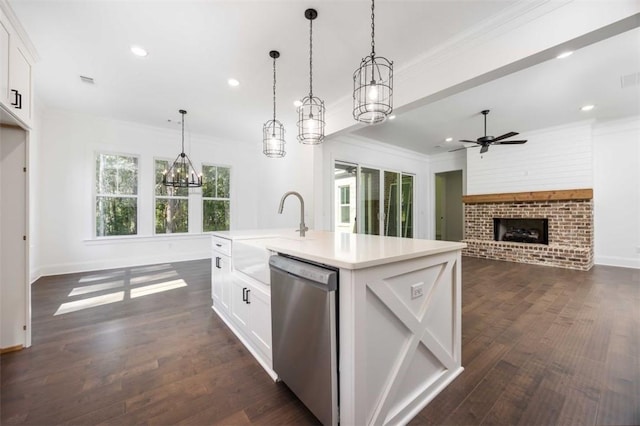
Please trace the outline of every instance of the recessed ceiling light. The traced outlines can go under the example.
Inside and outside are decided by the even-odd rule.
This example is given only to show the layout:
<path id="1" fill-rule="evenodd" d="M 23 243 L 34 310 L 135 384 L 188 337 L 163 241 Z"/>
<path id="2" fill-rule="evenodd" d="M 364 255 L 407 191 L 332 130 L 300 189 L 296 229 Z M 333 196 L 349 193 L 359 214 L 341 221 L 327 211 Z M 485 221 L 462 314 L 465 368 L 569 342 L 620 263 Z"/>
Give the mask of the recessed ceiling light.
<path id="1" fill-rule="evenodd" d="M 302 104 L 303 103 L 299 100 L 297 100 L 293 102 L 293 104 L 296 108 L 301 106 Z"/>
<path id="2" fill-rule="evenodd" d="M 131 52 L 135 55 L 140 57 L 144 57 L 148 55 L 148 52 L 143 48 L 139 46 L 133 45 L 130 48 Z"/>
<path id="3" fill-rule="evenodd" d="M 563 59 L 568 57 L 572 55 L 573 53 L 573 51 L 566 51 L 562 53 L 561 53 L 556 56 L 557 59 Z"/>
<path id="4" fill-rule="evenodd" d="M 453 140 L 453 138 L 451 137 L 447 137 L 445 140 L 445 142 L 452 142 Z"/>
<path id="5" fill-rule="evenodd" d="M 232 87 L 236 87 L 239 86 L 240 82 L 237 79 L 231 78 L 229 79 L 228 80 L 228 85 Z"/>
<path id="6" fill-rule="evenodd" d="M 585 105 L 580 108 L 581 111 L 590 111 L 594 109 L 595 107 L 595 105 Z"/>
<path id="7" fill-rule="evenodd" d="M 394 120 L 396 117 L 396 115 L 391 115 L 387 118 L 390 120 Z"/>

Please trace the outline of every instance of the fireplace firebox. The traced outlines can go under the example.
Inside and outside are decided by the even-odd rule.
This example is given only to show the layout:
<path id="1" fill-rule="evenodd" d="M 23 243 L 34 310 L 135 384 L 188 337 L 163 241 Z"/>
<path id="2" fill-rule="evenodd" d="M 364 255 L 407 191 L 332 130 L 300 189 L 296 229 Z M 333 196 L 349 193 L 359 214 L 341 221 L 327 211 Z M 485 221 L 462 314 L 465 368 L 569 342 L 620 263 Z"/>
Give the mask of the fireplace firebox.
<path id="1" fill-rule="evenodd" d="M 548 219 L 542 218 L 494 218 L 494 241 L 507 241 L 525 243 L 543 244 L 548 245 Z"/>

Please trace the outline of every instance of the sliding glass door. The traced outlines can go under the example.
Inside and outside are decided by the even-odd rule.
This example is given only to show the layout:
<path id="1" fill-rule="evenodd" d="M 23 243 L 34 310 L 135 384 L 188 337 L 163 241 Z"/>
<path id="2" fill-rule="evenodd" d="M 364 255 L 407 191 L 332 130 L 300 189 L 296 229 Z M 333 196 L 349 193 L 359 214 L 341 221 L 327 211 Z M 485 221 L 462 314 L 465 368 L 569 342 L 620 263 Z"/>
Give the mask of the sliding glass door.
<path id="1" fill-rule="evenodd" d="M 399 236 L 409 238 L 413 238 L 413 208 L 414 176 L 409 174 L 361 166 L 352 163 L 336 162 L 334 169 L 334 231 L 339 232 L 355 232 L 374 235 Z"/>

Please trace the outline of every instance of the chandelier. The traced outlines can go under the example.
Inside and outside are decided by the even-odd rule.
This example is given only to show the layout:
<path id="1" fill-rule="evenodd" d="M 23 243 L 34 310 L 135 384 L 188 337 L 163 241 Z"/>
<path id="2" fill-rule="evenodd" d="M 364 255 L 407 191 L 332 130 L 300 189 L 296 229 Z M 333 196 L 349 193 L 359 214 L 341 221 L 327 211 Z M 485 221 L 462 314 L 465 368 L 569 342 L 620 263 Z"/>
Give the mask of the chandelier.
<path id="1" fill-rule="evenodd" d="M 197 174 L 190 159 L 186 154 L 184 148 L 184 117 L 187 112 L 181 109 L 179 112 L 182 116 L 182 145 L 181 153 L 178 155 L 169 169 L 163 173 L 163 185 L 174 187 L 202 187 L 202 174 Z"/>
<path id="2" fill-rule="evenodd" d="M 358 69 L 354 72 L 353 79 L 354 84 L 353 99 L 353 118 L 360 122 L 371 124 L 379 123 L 385 120 L 391 113 L 393 109 L 393 62 L 381 56 L 376 56 L 375 49 L 375 10 L 374 0 L 371 1 L 371 52 L 369 56 L 363 58 Z"/>
<path id="3" fill-rule="evenodd" d="M 285 142 L 284 138 L 285 130 L 283 124 L 276 119 L 276 60 L 281 54 L 277 51 L 273 50 L 269 52 L 269 56 L 273 59 L 273 119 L 266 122 L 263 126 L 263 154 L 271 158 L 281 158 L 286 155 L 285 148 Z"/>
<path id="4" fill-rule="evenodd" d="M 312 70 L 312 51 L 313 47 L 312 38 L 312 21 L 317 18 L 317 11 L 314 9 L 306 9 L 305 16 L 309 21 L 310 26 L 309 47 L 309 95 L 305 97 L 301 100 L 302 104 L 298 108 L 298 119 L 297 123 L 298 129 L 298 134 L 297 138 L 300 143 L 307 144 L 319 144 L 323 142 L 325 135 L 325 111 L 324 102 L 320 99 L 313 96 L 312 83 L 313 85 Z"/>

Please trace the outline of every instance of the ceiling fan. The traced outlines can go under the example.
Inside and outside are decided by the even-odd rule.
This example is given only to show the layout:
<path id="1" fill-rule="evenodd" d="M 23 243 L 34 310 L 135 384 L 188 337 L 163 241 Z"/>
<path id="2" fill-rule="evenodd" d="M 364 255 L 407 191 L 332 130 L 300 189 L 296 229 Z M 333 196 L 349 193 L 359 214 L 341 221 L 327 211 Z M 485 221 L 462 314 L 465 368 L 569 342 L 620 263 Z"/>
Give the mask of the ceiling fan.
<path id="1" fill-rule="evenodd" d="M 489 114 L 490 110 L 484 110 L 480 112 L 484 115 L 484 136 L 480 137 L 475 141 L 467 140 L 460 140 L 460 142 L 467 143 L 473 143 L 481 146 L 480 154 L 484 153 L 488 151 L 490 145 L 502 145 L 523 144 L 527 142 L 527 140 L 511 140 L 507 141 L 503 140 L 506 139 L 519 134 L 520 133 L 514 132 L 509 132 L 500 136 L 496 137 L 490 136 L 487 135 L 486 126 L 487 115 Z M 465 149 L 468 147 L 463 147 L 454 150 L 448 151 L 451 152 Z"/>

